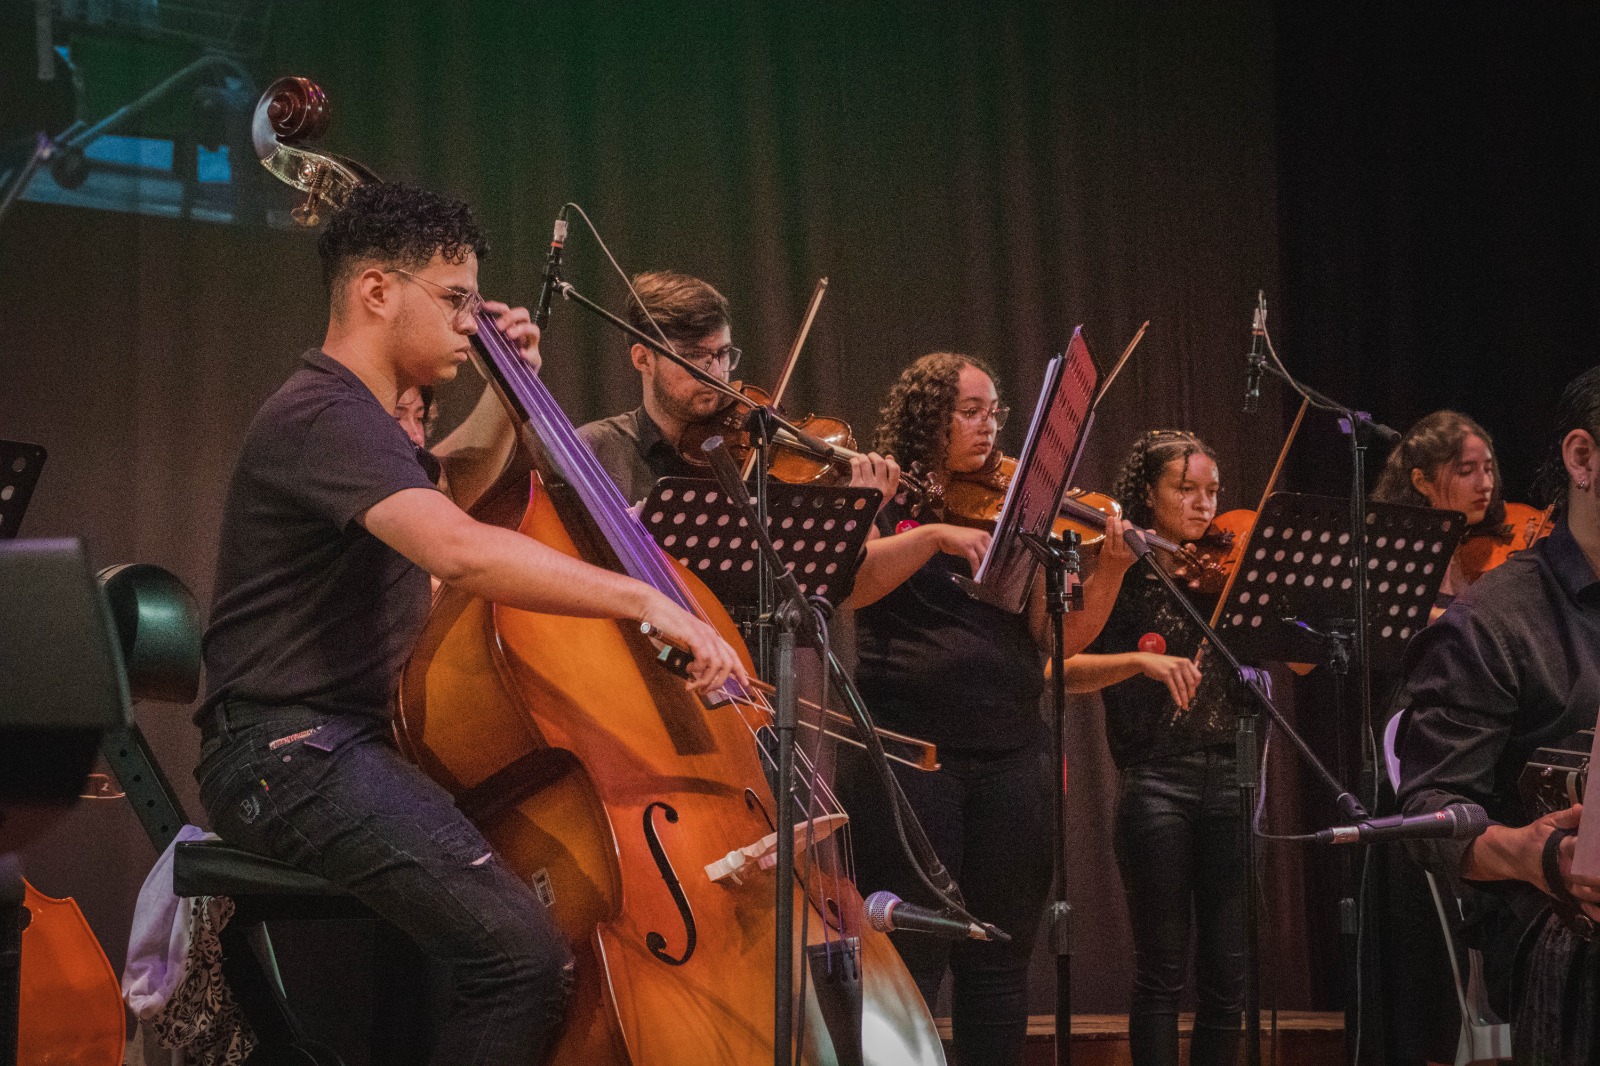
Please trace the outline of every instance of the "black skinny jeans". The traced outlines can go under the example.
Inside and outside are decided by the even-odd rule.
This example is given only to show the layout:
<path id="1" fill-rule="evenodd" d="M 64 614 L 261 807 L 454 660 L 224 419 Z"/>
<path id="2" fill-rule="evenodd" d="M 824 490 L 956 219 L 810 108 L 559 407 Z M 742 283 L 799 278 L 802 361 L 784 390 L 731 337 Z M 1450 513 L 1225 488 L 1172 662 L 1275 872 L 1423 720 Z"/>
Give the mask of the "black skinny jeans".
<path id="1" fill-rule="evenodd" d="M 1194 1066 L 1234 1066 L 1238 1058 L 1244 984 L 1243 934 L 1245 877 L 1239 800 L 1232 749 L 1214 748 L 1137 764 L 1122 771 L 1115 827 L 1115 848 L 1133 930 L 1137 966 L 1130 1012 L 1130 1048 L 1135 1066 L 1176 1066 L 1179 1060 L 1178 1012 L 1186 976 L 1191 926 L 1196 927 L 1197 1008 L 1189 1062 Z"/>
<path id="2" fill-rule="evenodd" d="M 1007 753 L 980 756 L 941 751 L 942 769 L 928 773 L 891 763 L 937 855 L 962 888 L 968 911 L 1013 936 L 1010 943 L 945 940 L 914 932 L 890 934 L 931 1010 L 948 967 L 954 974 L 952 1020 L 957 1062 L 961 1066 L 1008 1066 L 1021 1063 L 1028 1018 L 1027 973 L 1038 924 L 1048 899 L 1052 873 L 1053 780 L 1048 745 L 1042 741 Z M 840 747 L 835 789 L 850 816 L 859 887 L 863 896 L 886 888 L 910 903 L 938 907 L 903 855 L 881 786 L 861 751 Z"/>
<path id="3" fill-rule="evenodd" d="M 399 755 L 382 720 L 329 715 L 298 707 L 244 707 L 234 704 L 212 716 L 196 771 L 201 799 L 218 834 L 229 843 L 309 870 L 343 887 L 451 969 L 452 993 L 431 1061 L 456 1066 L 537 1063 L 565 1003 L 572 977 L 572 956 L 550 913 L 523 881 L 507 869 L 445 791 Z"/>

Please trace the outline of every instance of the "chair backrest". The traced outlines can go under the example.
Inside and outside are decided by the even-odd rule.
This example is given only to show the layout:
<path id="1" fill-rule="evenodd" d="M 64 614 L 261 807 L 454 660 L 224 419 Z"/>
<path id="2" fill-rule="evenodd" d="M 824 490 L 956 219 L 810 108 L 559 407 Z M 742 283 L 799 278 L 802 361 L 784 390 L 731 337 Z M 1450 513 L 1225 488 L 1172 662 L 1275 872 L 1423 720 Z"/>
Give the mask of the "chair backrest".
<path id="1" fill-rule="evenodd" d="M 182 581 L 165 569 L 150 563 L 119 564 L 103 569 L 98 576 L 109 603 L 120 642 L 130 690 L 134 698 L 179 703 L 192 702 L 198 691 L 201 661 L 201 623 L 197 601 Z"/>
<path id="2" fill-rule="evenodd" d="M 127 670 L 129 689 L 136 698 L 178 703 L 190 703 L 198 693 L 201 661 L 201 622 L 196 600 L 180 579 L 154 564 L 123 564 L 103 569 L 98 576 L 111 609 Z M 100 748 L 157 852 L 163 852 L 189 818 L 136 723 L 107 733 Z"/>
<path id="3" fill-rule="evenodd" d="M 1407 711 L 1402 710 L 1389 718 L 1384 730 L 1382 748 L 1385 769 L 1392 788 L 1398 791 L 1400 784 L 1400 763 L 1396 748 L 1398 733 Z"/>
<path id="4" fill-rule="evenodd" d="M 1426 879 L 1435 905 L 1451 970 L 1461 1022 L 1456 1062 L 1458 1066 L 1493 1062 L 1510 1057 L 1510 1027 L 1498 1019 L 1489 1005 L 1482 978 L 1482 962 L 1479 952 L 1458 943 L 1457 932 L 1460 916 L 1460 902 L 1452 895 L 1442 890 L 1434 874 L 1429 870 Z M 1382 747 L 1385 770 L 1393 787 L 1398 791 L 1400 780 L 1400 762 L 1396 749 L 1398 735 L 1407 711 L 1403 710 L 1391 717 L 1384 729 Z M 1467 956 L 1463 968 L 1462 952 Z"/>

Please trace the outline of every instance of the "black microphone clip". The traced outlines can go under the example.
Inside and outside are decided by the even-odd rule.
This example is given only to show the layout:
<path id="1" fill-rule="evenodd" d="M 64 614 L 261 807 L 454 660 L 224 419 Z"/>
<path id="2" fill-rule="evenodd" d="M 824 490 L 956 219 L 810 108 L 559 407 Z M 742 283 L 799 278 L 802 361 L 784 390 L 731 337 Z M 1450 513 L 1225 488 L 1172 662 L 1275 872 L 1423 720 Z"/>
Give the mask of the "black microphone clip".
<path id="1" fill-rule="evenodd" d="M 1266 318 L 1267 314 L 1264 290 L 1258 290 L 1258 303 L 1253 316 L 1251 349 L 1247 359 L 1247 377 L 1242 407 L 1243 413 L 1255 413 L 1259 406 L 1261 381 L 1265 360 L 1261 350 L 1266 330 Z"/>
<path id="2" fill-rule="evenodd" d="M 533 319 L 534 323 L 542 332 L 548 324 L 552 299 L 555 290 L 561 283 L 561 269 L 562 255 L 568 230 L 565 206 L 554 223 L 551 245 L 544 272 L 540 294 Z"/>

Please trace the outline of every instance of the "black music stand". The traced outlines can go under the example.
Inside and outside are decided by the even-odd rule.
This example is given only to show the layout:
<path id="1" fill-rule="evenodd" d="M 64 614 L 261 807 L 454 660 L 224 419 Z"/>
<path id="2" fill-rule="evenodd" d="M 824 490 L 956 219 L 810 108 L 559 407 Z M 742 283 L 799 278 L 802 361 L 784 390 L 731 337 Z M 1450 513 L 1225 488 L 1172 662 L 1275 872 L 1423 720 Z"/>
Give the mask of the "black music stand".
<path id="1" fill-rule="evenodd" d="M 23 514 L 26 510 L 37 483 L 47 454 L 45 449 L 38 445 L 20 441 L 0 440 L 0 540 L 10 539 L 17 536 Z"/>
<path id="2" fill-rule="evenodd" d="M 16 1063 L 23 902 L 20 868 L 13 854 L 76 802 L 103 734 L 130 721 L 130 699 L 112 617 L 79 540 L 62 539 L 0 542 L 0 687 L 0 1066 Z M 21 508 L 0 510 L 14 529 Z"/>
<path id="3" fill-rule="evenodd" d="M 1356 598 L 1354 568 L 1358 545 L 1351 535 L 1351 510 L 1346 499 L 1277 492 L 1262 507 L 1216 629 L 1240 657 L 1260 661 L 1327 663 L 1334 676 L 1335 706 L 1343 709 L 1345 680 L 1357 642 L 1356 604 L 1366 604 L 1366 649 L 1371 661 L 1386 667 L 1397 666 L 1410 637 L 1424 626 L 1467 521 L 1460 512 L 1377 502 L 1367 504 L 1364 544 L 1367 575 L 1365 597 Z M 1258 1015 L 1259 963 L 1256 921 L 1254 832 L 1247 829 L 1247 1034 Z M 1254 713 L 1241 714 L 1237 750 L 1240 794 L 1247 826 L 1253 818 L 1258 781 Z M 1354 907 L 1347 868 L 1342 913 Z M 1348 771 L 1341 754 L 1335 772 L 1341 781 Z M 1347 944 L 1344 953 L 1352 966 L 1356 964 L 1355 946 Z M 1353 1033 L 1353 991 L 1346 1019 Z"/>
<path id="4" fill-rule="evenodd" d="M 715 480 L 672 477 L 659 480 L 642 507 L 641 519 L 658 544 L 704 582 L 729 610 L 754 611 L 759 609 L 760 544 L 750 533 L 739 501 L 729 499 Z M 882 498 L 877 489 L 769 483 L 766 525 L 781 559 L 806 596 L 821 596 L 836 608 L 850 592 L 858 562 Z"/>
<path id="5" fill-rule="evenodd" d="M 1349 531 L 1350 508 L 1342 498 L 1277 492 L 1262 509 L 1216 630 L 1244 657 L 1260 661 L 1329 662 L 1338 674 L 1354 638 L 1351 561 L 1354 546 Z M 1462 513 L 1374 501 L 1367 506 L 1367 636 L 1372 662 L 1380 668 L 1397 669 L 1410 637 L 1428 623 L 1430 611 L 1467 522 Z"/>

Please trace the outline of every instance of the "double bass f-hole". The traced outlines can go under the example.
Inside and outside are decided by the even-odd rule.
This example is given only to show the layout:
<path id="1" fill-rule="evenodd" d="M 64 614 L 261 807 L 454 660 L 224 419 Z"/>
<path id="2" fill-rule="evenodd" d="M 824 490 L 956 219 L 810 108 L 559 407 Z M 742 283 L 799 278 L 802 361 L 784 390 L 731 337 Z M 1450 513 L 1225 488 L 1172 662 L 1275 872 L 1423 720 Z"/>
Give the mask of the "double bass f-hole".
<path id="1" fill-rule="evenodd" d="M 655 810 L 660 809 L 667 823 L 674 824 L 680 819 L 677 811 L 668 804 L 659 801 L 648 804 L 643 813 L 643 832 L 658 869 L 672 896 L 684 924 L 686 936 L 686 944 L 681 957 L 675 957 L 666 951 L 667 940 L 660 932 L 650 931 L 646 937 L 646 947 L 660 961 L 675 966 L 684 965 L 694 953 L 697 941 L 697 931 L 694 917 L 685 893 L 657 833 L 653 817 Z"/>

